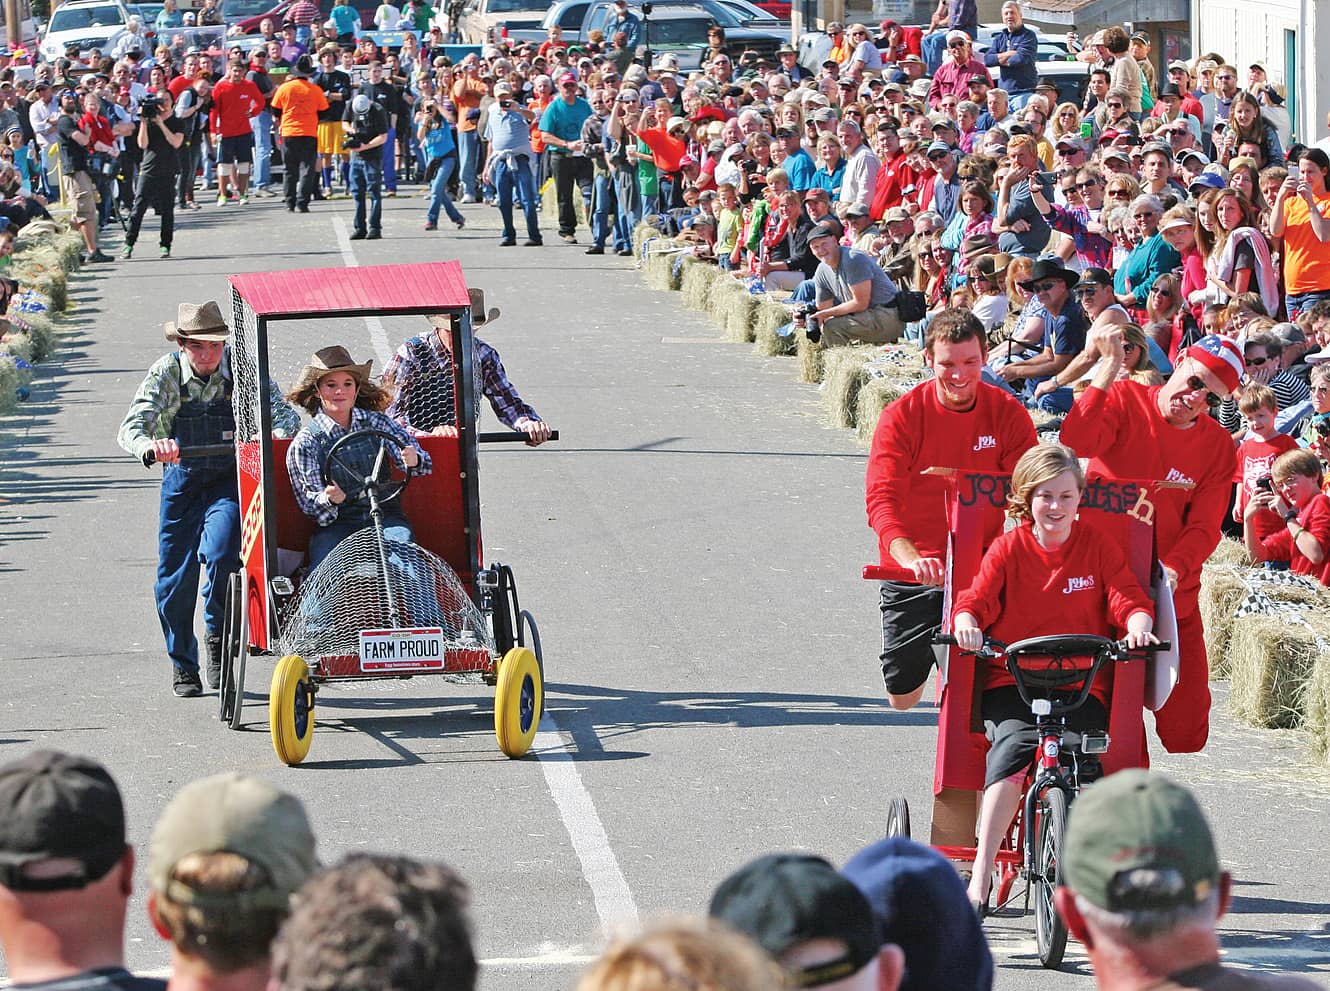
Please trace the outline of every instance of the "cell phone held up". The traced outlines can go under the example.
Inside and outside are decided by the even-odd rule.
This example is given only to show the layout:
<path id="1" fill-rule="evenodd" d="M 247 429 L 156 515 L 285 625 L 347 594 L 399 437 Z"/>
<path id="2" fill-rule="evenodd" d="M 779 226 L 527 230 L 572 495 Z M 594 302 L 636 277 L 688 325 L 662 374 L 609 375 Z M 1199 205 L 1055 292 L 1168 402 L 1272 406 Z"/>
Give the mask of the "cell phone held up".
<path id="1" fill-rule="evenodd" d="M 1272 476 L 1268 475 L 1264 475 L 1257 479 L 1255 485 L 1257 490 L 1270 493 L 1273 493 L 1273 485 Z"/>

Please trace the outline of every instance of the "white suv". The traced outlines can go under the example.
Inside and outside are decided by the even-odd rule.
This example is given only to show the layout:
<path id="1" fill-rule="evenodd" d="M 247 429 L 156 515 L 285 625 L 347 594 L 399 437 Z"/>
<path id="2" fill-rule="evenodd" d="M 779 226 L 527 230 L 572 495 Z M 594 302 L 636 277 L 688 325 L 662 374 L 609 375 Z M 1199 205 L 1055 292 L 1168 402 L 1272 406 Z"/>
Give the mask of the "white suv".
<path id="1" fill-rule="evenodd" d="M 112 45 L 125 30 L 129 12 L 120 0 L 69 0 L 54 11 L 40 46 L 40 53 L 44 61 L 51 62 L 64 55 L 68 45 L 77 44 L 81 53 L 97 48 L 108 54 Z"/>

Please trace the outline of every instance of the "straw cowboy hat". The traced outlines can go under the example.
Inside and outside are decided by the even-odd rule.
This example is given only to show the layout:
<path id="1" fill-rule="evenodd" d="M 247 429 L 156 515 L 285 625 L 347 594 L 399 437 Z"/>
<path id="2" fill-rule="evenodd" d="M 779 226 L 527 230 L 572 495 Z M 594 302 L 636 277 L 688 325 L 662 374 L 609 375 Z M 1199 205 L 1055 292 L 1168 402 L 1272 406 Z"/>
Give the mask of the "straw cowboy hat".
<path id="1" fill-rule="evenodd" d="M 486 310 L 484 289 L 468 288 L 471 306 L 471 316 L 473 330 L 493 322 L 500 316 L 501 310 L 497 307 Z M 428 318 L 432 326 L 441 329 L 447 329 L 450 324 L 450 318 L 448 314 L 431 314 Z"/>
<path id="2" fill-rule="evenodd" d="M 164 323 L 164 331 L 166 339 L 173 342 L 188 340 L 211 342 L 222 342 L 228 339 L 230 330 L 222 315 L 218 304 L 214 301 L 208 301 L 201 304 L 179 303 L 176 322 L 168 321 Z"/>
<path id="3" fill-rule="evenodd" d="M 372 359 L 358 365 L 345 347 L 337 345 L 321 349 L 314 354 L 309 362 L 301 371 L 293 391 L 298 393 L 331 372 L 348 372 L 356 381 L 358 386 L 363 386 L 368 379 L 372 363 Z"/>

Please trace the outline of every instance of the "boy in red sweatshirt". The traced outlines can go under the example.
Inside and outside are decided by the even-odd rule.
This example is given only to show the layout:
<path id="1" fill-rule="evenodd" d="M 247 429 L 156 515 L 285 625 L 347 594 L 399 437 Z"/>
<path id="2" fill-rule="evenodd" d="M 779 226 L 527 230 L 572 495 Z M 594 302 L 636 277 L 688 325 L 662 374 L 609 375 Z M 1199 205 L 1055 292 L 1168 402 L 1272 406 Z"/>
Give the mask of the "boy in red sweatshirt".
<path id="1" fill-rule="evenodd" d="M 1263 480 L 1268 486 L 1273 464 L 1279 455 L 1299 447 L 1295 439 L 1277 431 L 1275 424 L 1278 411 L 1278 403 L 1275 393 L 1265 385 L 1253 384 L 1246 387 L 1239 398 L 1238 407 L 1246 422 L 1248 433 L 1237 449 L 1237 469 L 1234 480 L 1237 486 L 1233 517 L 1234 522 L 1243 522 L 1249 501 Z M 1253 516 L 1253 524 L 1261 540 L 1283 529 L 1283 523 L 1275 512 L 1263 511 Z"/>
<path id="2" fill-rule="evenodd" d="M 1037 636 L 1064 634 L 1108 635 L 1125 629 L 1129 646 L 1142 647 L 1153 642 L 1153 607 L 1117 544 L 1076 516 L 1086 482 L 1075 453 L 1062 445 L 1043 444 L 1026 451 L 1014 468 L 1007 514 L 1021 524 L 993 541 L 971 586 L 957 598 L 954 633 L 961 648 L 976 651 L 983 643 L 984 629 L 1003 644 Z M 1002 661 L 993 660 L 982 670 L 982 712 L 990 742 L 975 861 L 969 887 L 971 901 L 981 913 L 987 902 L 995 854 L 1017 811 L 1024 778 L 1037 746 L 1033 717 Z M 1110 670 L 1099 671 L 1084 706 L 1067 713 L 1068 726 L 1076 731 L 1101 730 L 1108 725 L 1107 706 L 1112 679 Z"/>
<path id="3" fill-rule="evenodd" d="M 1158 489 L 1151 497 L 1157 550 L 1173 592 L 1178 624 L 1179 680 L 1167 702 L 1156 714 L 1156 730 L 1168 752 L 1198 752 L 1208 739 L 1210 699 L 1207 660 L 1198 603 L 1201 567 L 1218 543 L 1231 497 L 1236 461 L 1232 437 L 1206 412 L 1238 389 L 1244 367 L 1242 351 L 1233 341 L 1210 334 L 1179 354 L 1175 370 L 1165 385 L 1149 387 L 1132 381 L 1116 381 L 1124 357 L 1121 327 L 1102 327 L 1091 332 L 1090 342 L 1103 357 L 1091 382 L 1062 424 L 1061 440 L 1083 457 L 1090 457 L 1089 476 L 1109 479 L 1176 482 L 1178 486 Z"/>
<path id="4" fill-rule="evenodd" d="M 1330 585 L 1330 498 L 1321 493 L 1322 472 L 1318 457 L 1310 451 L 1299 448 L 1279 455 L 1271 470 L 1274 491 L 1257 491 L 1248 503 L 1244 517 L 1244 542 L 1249 553 L 1255 561 L 1289 561 L 1292 573 L 1313 576 L 1324 585 Z M 1280 518 L 1281 526 L 1272 534 L 1262 537 L 1256 523 L 1267 511 Z"/>
<path id="5" fill-rule="evenodd" d="M 947 309 L 931 322 L 925 337 L 925 361 L 935 375 L 884 409 L 875 431 L 866 473 L 866 501 L 869 524 L 878 534 L 882 564 L 899 566 L 913 573 L 913 581 L 882 581 L 883 650 L 880 656 L 889 701 L 896 709 L 908 709 L 918 702 L 934 660 L 931 641 L 941 624 L 948 530 L 945 506 L 946 485 L 943 478 L 921 474 L 930 466 L 1008 474 L 1024 452 L 1036 444 L 1035 431 L 1028 412 L 1010 393 L 981 381 L 987 354 L 984 328 L 967 309 Z M 998 534 L 982 535 L 985 544 Z"/>

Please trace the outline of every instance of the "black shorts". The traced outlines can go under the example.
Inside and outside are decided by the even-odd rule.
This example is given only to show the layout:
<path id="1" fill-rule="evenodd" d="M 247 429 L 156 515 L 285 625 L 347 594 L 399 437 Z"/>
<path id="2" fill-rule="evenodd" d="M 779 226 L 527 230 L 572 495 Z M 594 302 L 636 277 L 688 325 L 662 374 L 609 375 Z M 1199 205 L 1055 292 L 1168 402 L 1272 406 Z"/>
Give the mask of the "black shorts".
<path id="1" fill-rule="evenodd" d="M 880 605 L 883 629 L 883 649 L 880 657 L 887 693 L 894 695 L 907 695 L 922 686 L 936 661 L 936 655 L 931 640 L 941 627 L 944 592 L 941 587 L 882 580 Z"/>
<path id="2" fill-rule="evenodd" d="M 229 164 L 238 163 L 251 164 L 253 160 L 253 132 L 246 134 L 222 138 L 218 149 L 217 160 L 219 164 Z"/>
<path id="3" fill-rule="evenodd" d="M 985 788 L 1029 768 L 1035 757 L 1039 742 L 1030 708 L 1021 700 L 1018 689 L 1012 684 L 985 691 L 982 696 L 981 709 L 987 737 L 991 745 L 986 758 Z M 1079 732 L 1106 729 L 1108 717 L 1105 707 L 1097 697 L 1090 695 L 1081 707 L 1066 714 L 1067 728 Z"/>

